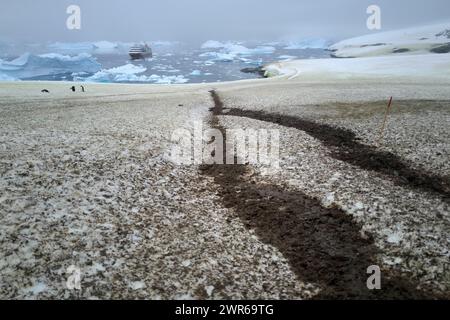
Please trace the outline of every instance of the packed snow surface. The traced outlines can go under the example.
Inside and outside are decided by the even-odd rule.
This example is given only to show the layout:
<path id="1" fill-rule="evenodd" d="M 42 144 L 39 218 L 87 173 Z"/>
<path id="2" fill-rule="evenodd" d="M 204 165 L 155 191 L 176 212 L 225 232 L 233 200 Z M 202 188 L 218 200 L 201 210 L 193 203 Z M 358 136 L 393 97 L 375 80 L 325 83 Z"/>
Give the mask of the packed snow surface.
<path id="1" fill-rule="evenodd" d="M 443 45 L 450 43 L 450 22 L 431 25 L 391 31 L 385 32 L 381 32 L 353 38 L 342 41 L 332 45 L 329 49 L 333 51 L 333 55 L 340 58 L 351 57 L 377 56 L 382 55 L 414 53 L 419 54 L 427 53 Z"/>
<path id="2" fill-rule="evenodd" d="M 371 77 L 414 77 L 431 76 L 441 78 L 450 78 L 450 54 L 430 55 L 432 54 L 425 54 L 421 55 L 371 57 L 347 59 L 314 59 L 285 61 L 273 64 L 266 67 L 267 72 L 271 75 L 287 75 L 291 78 L 295 78 L 299 77 L 320 79 L 324 77 L 337 78 Z"/>
<path id="3" fill-rule="evenodd" d="M 266 68 L 268 75 L 287 75 L 291 78 L 300 77 L 304 78 L 323 79 L 324 77 L 341 79 L 348 78 L 356 78 L 403 77 L 412 78 L 423 77 L 450 78 L 450 55 L 445 49 L 447 45 L 450 52 L 450 23 L 444 23 L 435 25 L 384 32 L 363 36 L 342 41 L 333 45 L 329 48 L 334 58 L 326 59 L 302 60 L 292 60 L 285 56 L 278 57 L 284 60 L 277 63 L 270 64 Z M 335 59 L 337 58 L 350 58 L 348 59 Z"/>

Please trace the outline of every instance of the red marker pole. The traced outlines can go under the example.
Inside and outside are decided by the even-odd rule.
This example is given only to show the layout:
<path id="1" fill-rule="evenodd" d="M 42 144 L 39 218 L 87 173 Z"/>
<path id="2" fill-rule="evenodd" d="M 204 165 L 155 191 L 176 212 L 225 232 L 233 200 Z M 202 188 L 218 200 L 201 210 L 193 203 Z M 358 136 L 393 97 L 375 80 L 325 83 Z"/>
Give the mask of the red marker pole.
<path id="1" fill-rule="evenodd" d="M 384 119 L 380 133 L 379 140 L 378 138 L 377 146 L 379 146 L 381 142 L 383 137 L 386 124 L 388 116 L 390 112 L 391 107 L 393 99 L 393 97 L 391 96 L 387 107 L 386 110 L 385 114 Z"/>

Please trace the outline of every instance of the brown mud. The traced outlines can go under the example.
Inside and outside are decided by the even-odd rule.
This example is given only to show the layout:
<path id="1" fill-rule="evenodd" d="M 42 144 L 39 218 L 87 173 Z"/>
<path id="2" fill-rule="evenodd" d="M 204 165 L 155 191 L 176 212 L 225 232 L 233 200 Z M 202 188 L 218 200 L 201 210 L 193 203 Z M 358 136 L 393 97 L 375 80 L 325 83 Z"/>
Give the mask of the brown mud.
<path id="1" fill-rule="evenodd" d="M 289 190 L 288 186 L 277 185 L 264 180 L 254 172 L 249 165 L 212 164 L 199 167 L 203 175 L 211 176 L 219 189 L 222 205 L 227 208 L 231 208 L 248 229 L 254 230 L 259 239 L 265 243 L 275 247 L 284 255 L 299 280 L 318 284 L 322 290 L 314 299 L 432 299 L 443 298 L 427 289 L 419 290 L 417 282 L 405 275 L 401 275 L 382 268 L 381 290 L 369 290 L 366 283 L 368 277 L 367 268 L 372 265 L 380 265 L 376 258 L 378 250 L 370 236 L 362 236 L 361 227 L 354 219 L 339 208 L 326 208 L 317 200 L 301 192 Z M 232 109 L 229 114 L 254 118 L 300 128 L 334 147 L 340 146 L 345 149 L 361 151 L 364 147 L 354 140 L 354 136 L 349 132 L 310 123 L 297 118 L 269 115 L 259 112 L 254 112 Z M 224 106 L 216 91 L 210 91 L 215 105 L 211 110 L 210 126 L 221 131 L 225 138 L 224 159 L 226 156 L 226 133 L 217 116 L 223 115 Z M 383 155 L 372 152 L 376 158 L 365 163 L 341 153 L 340 157 L 371 168 L 377 168 L 382 171 L 387 170 L 385 162 L 376 162 Z M 412 183 L 421 184 L 417 181 L 413 179 Z"/>
<path id="2" fill-rule="evenodd" d="M 419 168 L 413 168 L 413 166 L 398 156 L 390 152 L 377 149 L 375 146 L 367 145 L 359 142 L 355 134 L 349 130 L 291 116 L 267 113 L 261 111 L 245 110 L 233 108 L 227 110 L 226 115 L 250 118 L 252 119 L 274 123 L 279 125 L 304 131 L 308 134 L 317 139 L 329 150 L 329 155 L 336 159 L 358 167 L 362 169 L 379 173 L 382 177 L 393 181 L 395 184 L 436 194 L 444 198 L 445 202 L 450 202 L 450 176 L 440 176 Z"/>

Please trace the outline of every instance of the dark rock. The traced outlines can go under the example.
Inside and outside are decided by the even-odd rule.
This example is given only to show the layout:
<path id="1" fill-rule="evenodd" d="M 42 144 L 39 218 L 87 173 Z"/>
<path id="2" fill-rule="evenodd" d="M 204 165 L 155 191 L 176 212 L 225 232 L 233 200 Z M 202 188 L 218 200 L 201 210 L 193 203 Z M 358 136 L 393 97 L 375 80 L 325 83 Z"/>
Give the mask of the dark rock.
<path id="1" fill-rule="evenodd" d="M 356 58 L 351 56 L 347 56 L 341 57 L 343 56 L 337 56 L 334 54 L 330 54 L 330 57 L 335 58 L 341 59 L 352 58 Z"/>
<path id="2" fill-rule="evenodd" d="M 450 29 L 447 29 L 435 35 L 437 37 L 445 37 L 449 39 L 450 39 Z"/>
<path id="3" fill-rule="evenodd" d="M 392 53 L 402 53 L 411 51 L 410 49 L 406 48 L 397 48 L 393 50 Z"/>
<path id="4" fill-rule="evenodd" d="M 265 75 L 265 71 L 263 67 L 261 66 L 259 67 L 250 67 L 241 69 L 241 72 L 246 73 L 252 73 L 260 75 L 262 77 L 266 77 Z"/>
<path id="5" fill-rule="evenodd" d="M 362 45 L 361 48 L 367 47 L 378 46 L 382 46 L 387 44 L 385 43 L 376 43 L 374 44 L 370 44 Z"/>
<path id="6" fill-rule="evenodd" d="M 435 53 L 441 54 L 444 53 L 449 53 L 450 51 L 450 43 L 447 43 L 445 44 L 433 47 L 430 51 L 430 52 Z"/>

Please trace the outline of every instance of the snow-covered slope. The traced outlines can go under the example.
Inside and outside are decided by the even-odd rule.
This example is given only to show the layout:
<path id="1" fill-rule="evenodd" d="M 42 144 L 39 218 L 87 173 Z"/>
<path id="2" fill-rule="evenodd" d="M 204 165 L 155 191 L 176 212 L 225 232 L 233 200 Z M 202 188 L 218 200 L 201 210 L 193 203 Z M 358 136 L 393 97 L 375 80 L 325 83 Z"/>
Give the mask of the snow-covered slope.
<path id="1" fill-rule="evenodd" d="M 312 79 L 316 80 L 331 79 L 370 79 L 387 77 L 392 78 L 410 79 L 423 77 L 450 80 L 450 22 L 434 25 L 384 32 L 348 39 L 335 44 L 328 49 L 332 51 L 332 59 L 318 59 L 283 61 L 266 66 L 265 70 L 269 76 L 278 75 L 286 75 L 292 78 Z M 335 59 L 337 58 L 350 58 L 348 59 Z"/>
<path id="2" fill-rule="evenodd" d="M 391 78 L 398 77 L 404 79 L 409 79 L 422 77 L 450 79 L 450 53 L 445 54 L 433 54 L 371 57 L 344 59 L 337 59 L 333 58 L 325 59 L 313 59 L 286 61 L 269 65 L 265 67 L 266 72 L 271 76 L 280 75 L 287 75 L 291 79 L 299 77 L 306 80 L 341 79 L 370 79 L 387 77 Z"/>
<path id="3" fill-rule="evenodd" d="M 330 47 L 333 56 L 338 58 L 361 57 L 386 55 L 395 54 L 413 54 L 436 53 L 446 53 L 450 52 L 450 22 L 438 24 L 398 30 L 386 32 L 381 32 L 359 37 L 348 39 L 335 44 Z"/>

